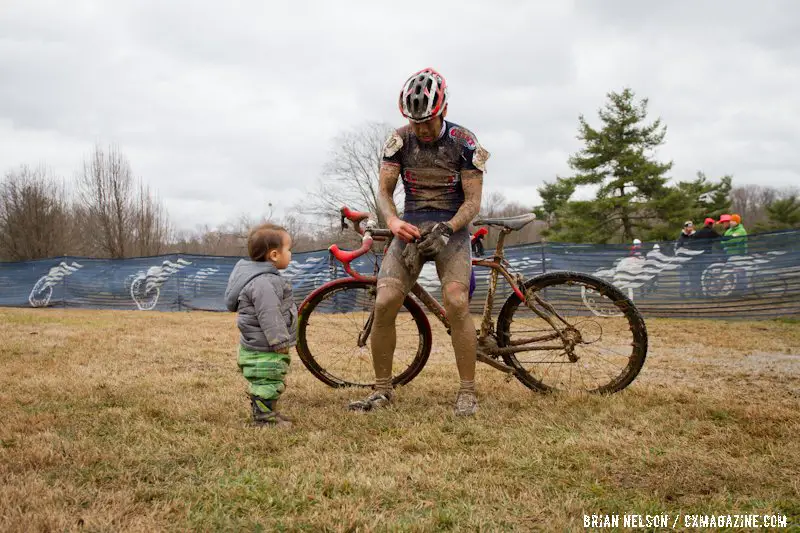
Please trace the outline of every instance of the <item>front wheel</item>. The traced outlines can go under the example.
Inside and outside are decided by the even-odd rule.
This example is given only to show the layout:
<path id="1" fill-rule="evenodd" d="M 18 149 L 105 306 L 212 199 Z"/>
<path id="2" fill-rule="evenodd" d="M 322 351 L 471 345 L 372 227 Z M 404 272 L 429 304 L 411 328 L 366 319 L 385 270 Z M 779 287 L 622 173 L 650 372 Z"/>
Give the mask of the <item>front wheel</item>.
<path id="1" fill-rule="evenodd" d="M 330 283 L 311 294 L 302 306 L 299 318 L 297 351 L 300 358 L 308 370 L 317 378 L 331 387 L 371 387 L 375 384 L 369 338 L 372 334 L 373 313 L 377 289 L 375 281 L 361 281 L 353 279 L 342 279 Z M 393 385 L 404 385 L 411 381 L 423 368 L 430 354 L 432 343 L 432 333 L 426 314 L 412 298 L 407 296 L 396 320 L 396 346 L 393 362 Z"/>
<path id="2" fill-rule="evenodd" d="M 523 289 L 528 303 L 523 303 L 514 293 L 507 299 L 497 319 L 497 339 L 499 348 L 526 349 L 502 355 L 505 362 L 516 370 L 515 376 L 529 388 L 541 392 L 565 391 L 570 392 L 613 393 L 624 389 L 635 379 L 645 362 L 648 340 L 645 323 L 632 301 L 616 287 L 594 276 L 575 272 L 551 272 L 533 278 L 525 282 Z M 585 294 L 593 294 L 593 305 L 589 308 L 585 302 Z"/>

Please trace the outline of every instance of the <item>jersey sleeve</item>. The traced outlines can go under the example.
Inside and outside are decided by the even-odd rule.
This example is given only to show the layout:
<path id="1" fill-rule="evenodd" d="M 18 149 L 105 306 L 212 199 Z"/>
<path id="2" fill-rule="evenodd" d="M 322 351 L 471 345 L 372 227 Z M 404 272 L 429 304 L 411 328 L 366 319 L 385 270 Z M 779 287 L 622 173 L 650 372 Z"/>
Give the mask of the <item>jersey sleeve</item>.
<path id="1" fill-rule="evenodd" d="M 400 167 L 401 165 L 401 155 L 403 144 L 402 136 L 395 130 L 387 139 L 384 145 L 383 151 L 382 164 L 394 165 Z"/>
<path id="2" fill-rule="evenodd" d="M 448 135 L 461 146 L 461 171 L 475 171 L 486 172 L 485 165 L 486 161 L 489 157 L 489 152 L 481 146 L 476 137 L 470 130 L 460 126 L 451 126 L 448 131 Z"/>
<path id="3" fill-rule="evenodd" d="M 474 150 L 463 148 L 462 155 L 463 162 L 462 171 L 476 170 L 485 173 L 486 171 L 486 162 L 490 156 L 489 152 L 479 144 L 478 144 Z"/>

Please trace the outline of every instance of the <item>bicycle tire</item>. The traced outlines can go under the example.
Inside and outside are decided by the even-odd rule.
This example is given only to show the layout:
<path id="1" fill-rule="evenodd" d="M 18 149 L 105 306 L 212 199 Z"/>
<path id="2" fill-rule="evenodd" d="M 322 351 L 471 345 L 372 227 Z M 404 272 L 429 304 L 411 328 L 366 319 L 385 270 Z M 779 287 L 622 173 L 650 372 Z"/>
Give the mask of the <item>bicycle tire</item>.
<path id="1" fill-rule="evenodd" d="M 611 302 L 622 314 L 631 333 L 631 352 L 627 359 L 627 364 L 621 373 L 612 377 L 609 382 L 594 388 L 588 388 L 584 392 L 603 394 L 608 394 L 620 391 L 632 383 L 642 369 L 646 358 L 648 342 L 647 330 L 644 320 L 633 302 L 620 290 L 602 279 L 586 274 L 567 271 L 559 271 L 542 274 L 524 282 L 523 289 L 526 294 L 529 290 L 538 291 L 559 286 L 576 285 L 590 289 L 609 298 Z M 499 348 L 511 346 L 512 337 L 511 328 L 516 312 L 522 302 L 518 296 L 512 293 L 506 300 L 497 319 L 497 339 Z M 555 392 L 561 389 L 546 384 L 530 372 L 518 359 L 516 354 L 503 354 L 504 361 L 516 370 L 514 375 L 527 387 L 538 392 Z M 588 318 L 583 322 L 609 320 L 617 317 L 599 317 L 594 315 L 594 309 L 585 309 Z M 575 299 L 580 303 L 581 296 L 577 295 Z M 600 336 L 604 335 L 600 325 Z M 524 310 L 529 309 L 523 305 Z"/>
<path id="2" fill-rule="evenodd" d="M 376 281 L 364 281 L 352 279 L 341 279 L 328 283 L 310 295 L 306 301 L 301 305 L 301 310 L 298 320 L 298 335 L 297 352 L 304 365 L 312 375 L 327 385 L 335 388 L 348 387 L 360 387 L 367 388 L 374 387 L 374 381 L 366 382 L 356 382 L 336 375 L 327 369 L 314 355 L 309 345 L 308 330 L 314 316 L 314 312 L 320 304 L 340 293 L 351 290 L 361 290 L 376 286 Z M 416 326 L 419 340 L 414 357 L 403 371 L 393 376 L 393 385 L 405 385 L 415 378 L 421 371 L 427 362 L 432 348 L 432 333 L 429 321 L 423 310 L 411 297 L 407 296 L 403 305 L 412 318 Z"/>

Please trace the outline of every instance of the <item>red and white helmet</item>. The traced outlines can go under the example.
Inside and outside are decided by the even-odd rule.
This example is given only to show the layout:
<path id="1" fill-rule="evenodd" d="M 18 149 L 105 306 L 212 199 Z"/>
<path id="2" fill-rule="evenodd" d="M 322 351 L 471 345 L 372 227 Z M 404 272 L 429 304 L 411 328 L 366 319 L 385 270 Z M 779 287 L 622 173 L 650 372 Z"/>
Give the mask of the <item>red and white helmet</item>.
<path id="1" fill-rule="evenodd" d="M 402 114 L 413 122 L 423 122 L 443 113 L 447 104 L 447 85 L 445 79 L 435 70 L 431 68 L 426 68 L 414 74 L 406 81 L 400 94 L 399 107 Z"/>

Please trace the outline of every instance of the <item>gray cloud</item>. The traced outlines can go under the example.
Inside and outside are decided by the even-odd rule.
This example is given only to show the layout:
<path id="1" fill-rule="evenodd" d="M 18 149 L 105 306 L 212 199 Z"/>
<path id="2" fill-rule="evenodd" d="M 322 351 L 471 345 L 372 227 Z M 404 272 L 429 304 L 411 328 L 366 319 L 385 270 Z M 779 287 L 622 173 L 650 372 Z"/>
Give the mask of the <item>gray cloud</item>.
<path id="1" fill-rule="evenodd" d="M 794 93 L 800 84 L 800 8 L 790 1 L 668 2 L 658 4 L 629 1 L 522 2 L 439 2 L 423 11 L 379 2 L 238 2 L 230 6 L 212 2 L 90 1 L 65 3 L 13 0 L 0 13 L 0 172 L 22 163 L 46 162 L 65 177 L 75 172 L 94 143 L 118 143 L 131 160 L 135 172 L 158 190 L 179 225 L 213 224 L 266 211 L 266 202 L 287 207 L 300 200 L 319 177 L 335 134 L 373 119 L 401 125 L 395 98 L 406 75 L 428 65 L 441 69 L 451 88 L 450 119 L 472 129 L 492 154 L 486 184 L 521 201 L 535 203 L 535 187 L 559 174 L 568 175 L 567 157 L 581 146 L 576 138 L 578 114 L 584 114 L 592 124 L 607 92 L 629 86 L 650 100 L 651 118 L 660 116 L 670 129 L 659 157 L 675 160 L 672 177 L 685 180 L 701 169 L 714 176 L 733 172 L 737 183 L 768 181 L 777 186 L 800 183 L 799 133 L 795 121 L 800 105 Z"/>

